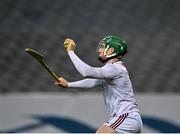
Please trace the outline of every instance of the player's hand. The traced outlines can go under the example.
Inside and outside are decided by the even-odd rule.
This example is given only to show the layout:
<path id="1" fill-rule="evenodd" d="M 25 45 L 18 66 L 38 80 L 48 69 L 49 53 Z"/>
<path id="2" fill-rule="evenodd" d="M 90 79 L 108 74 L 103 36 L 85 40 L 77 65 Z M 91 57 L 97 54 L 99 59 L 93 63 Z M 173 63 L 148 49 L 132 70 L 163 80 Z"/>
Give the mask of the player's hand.
<path id="1" fill-rule="evenodd" d="M 55 85 L 62 86 L 60 87 L 67 88 L 68 86 L 68 81 L 62 77 L 61 77 L 57 79 L 59 80 L 57 81 L 55 81 Z"/>
<path id="2" fill-rule="evenodd" d="M 71 39 L 65 39 L 64 44 L 64 46 L 67 50 L 67 52 L 72 51 L 74 51 L 76 46 L 75 42 Z"/>

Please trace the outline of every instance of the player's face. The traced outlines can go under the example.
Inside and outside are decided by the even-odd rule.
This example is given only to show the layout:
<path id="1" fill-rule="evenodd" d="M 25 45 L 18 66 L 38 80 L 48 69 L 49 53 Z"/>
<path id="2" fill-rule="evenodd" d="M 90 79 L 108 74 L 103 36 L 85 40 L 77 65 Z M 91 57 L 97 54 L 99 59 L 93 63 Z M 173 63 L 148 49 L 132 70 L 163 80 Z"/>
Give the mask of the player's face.
<path id="1" fill-rule="evenodd" d="M 100 47 L 98 51 L 99 55 L 99 57 L 103 58 L 104 60 L 105 56 L 104 54 L 105 48 L 101 47 Z"/>

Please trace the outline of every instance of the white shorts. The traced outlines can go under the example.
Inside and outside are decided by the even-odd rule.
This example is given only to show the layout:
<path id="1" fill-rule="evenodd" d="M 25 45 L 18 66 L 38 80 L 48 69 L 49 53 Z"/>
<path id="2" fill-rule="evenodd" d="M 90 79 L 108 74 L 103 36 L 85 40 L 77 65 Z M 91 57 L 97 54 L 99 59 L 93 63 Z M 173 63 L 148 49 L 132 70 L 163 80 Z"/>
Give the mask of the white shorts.
<path id="1" fill-rule="evenodd" d="M 107 125 L 112 128 L 116 130 L 116 132 L 121 133 L 140 133 L 142 129 L 143 124 L 141 118 L 140 114 L 137 112 L 129 112 L 131 113 L 126 113 L 119 116 L 109 118 L 108 122 L 107 122 L 103 124 Z"/>

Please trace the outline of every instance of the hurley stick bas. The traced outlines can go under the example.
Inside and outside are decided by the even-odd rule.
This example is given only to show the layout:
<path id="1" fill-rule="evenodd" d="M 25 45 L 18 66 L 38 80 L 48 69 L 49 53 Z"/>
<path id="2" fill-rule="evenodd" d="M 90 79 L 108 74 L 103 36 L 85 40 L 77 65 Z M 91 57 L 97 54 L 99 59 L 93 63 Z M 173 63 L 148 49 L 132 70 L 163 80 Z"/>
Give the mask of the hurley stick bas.
<path id="1" fill-rule="evenodd" d="M 50 68 L 45 62 L 45 60 L 44 62 L 45 56 L 34 50 L 30 48 L 26 48 L 25 51 L 26 52 L 39 62 L 48 72 L 50 75 L 51 77 L 52 75 L 52 79 L 53 77 L 56 81 L 60 81 L 58 79 L 58 77 Z"/>

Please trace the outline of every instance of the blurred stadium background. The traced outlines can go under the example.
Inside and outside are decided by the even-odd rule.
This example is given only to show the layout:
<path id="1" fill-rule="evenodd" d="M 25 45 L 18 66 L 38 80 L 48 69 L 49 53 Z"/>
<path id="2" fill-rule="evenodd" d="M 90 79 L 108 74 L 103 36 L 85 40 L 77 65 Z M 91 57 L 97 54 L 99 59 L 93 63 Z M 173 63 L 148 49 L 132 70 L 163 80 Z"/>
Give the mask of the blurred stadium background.
<path id="1" fill-rule="evenodd" d="M 125 59 L 125 63 L 130 74 L 136 96 L 142 112 L 144 123 L 144 128 L 143 132 L 180 132 L 180 107 L 179 103 L 180 99 L 179 95 L 180 91 L 180 64 L 179 60 L 180 52 L 180 0 L 143 0 L 139 1 L 131 0 L 38 0 L 0 0 L 0 7 L 0 85 L 0 132 L 93 132 L 99 125 L 105 121 L 106 117 L 105 111 L 101 94 L 102 91 L 97 88 L 85 90 L 83 89 L 72 89 L 65 91 L 60 88 L 55 86 L 52 80 L 37 62 L 24 52 L 25 48 L 29 47 L 44 53 L 47 57 L 47 62 L 54 71 L 71 81 L 82 79 L 73 66 L 63 46 L 64 39 L 68 37 L 74 39 L 77 44 L 76 53 L 87 63 L 93 66 L 101 66 L 97 59 L 96 48 L 99 41 L 106 35 L 116 35 L 121 37 L 129 43 L 129 50 Z"/>

